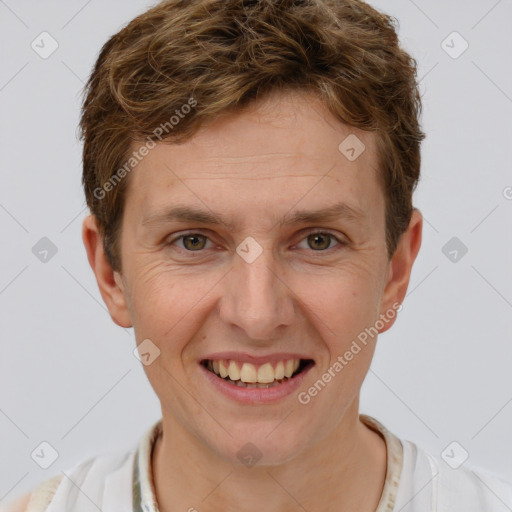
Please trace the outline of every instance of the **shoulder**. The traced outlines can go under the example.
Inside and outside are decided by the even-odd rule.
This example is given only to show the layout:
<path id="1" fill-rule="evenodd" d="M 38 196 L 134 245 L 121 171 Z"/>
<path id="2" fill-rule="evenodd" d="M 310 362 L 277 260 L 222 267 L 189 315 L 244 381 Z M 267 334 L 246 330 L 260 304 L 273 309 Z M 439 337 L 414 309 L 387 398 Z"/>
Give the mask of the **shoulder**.
<path id="1" fill-rule="evenodd" d="M 403 507 L 403 512 L 429 510 L 436 510 L 440 512 L 479 512 L 484 510 L 488 512 L 503 512 L 512 510 L 512 483 L 501 478 L 476 468 L 467 463 L 460 465 L 447 459 L 448 463 L 440 457 L 434 456 L 412 442 L 407 440 L 402 440 L 403 450 L 403 465 L 398 492 L 397 511 Z"/>
<path id="2" fill-rule="evenodd" d="M 16 500 L 12 501 L 6 505 L 0 505 L 0 512 L 26 512 L 31 496 L 31 492 L 29 492 L 17 498 Z"/>
<path id="3" fill-rule="evenodd" d="M 119 502 L 123 496 L 127 500 L 131 497 L 134 451 L 102 455 L 88 459 L 61 473 L 41 482 L 31 490 L 10 503 L 5 507 L 0 507 L 0 512 L 44 512 L 48 510 L 59 512 L 80 512 L 84 510 L 89 510 L 92 502 L 102 509 L 107 495 L 119 493 Z"/>
<path id="4" fill-rule="evenodd" d="M 30 491 L 17 498 L 6 505 L 0 508 L 0 512 L 35 512 L 44 511 L 49 505 L 62 478 L 62 475 L 56 475 L 42 482 Z"/>

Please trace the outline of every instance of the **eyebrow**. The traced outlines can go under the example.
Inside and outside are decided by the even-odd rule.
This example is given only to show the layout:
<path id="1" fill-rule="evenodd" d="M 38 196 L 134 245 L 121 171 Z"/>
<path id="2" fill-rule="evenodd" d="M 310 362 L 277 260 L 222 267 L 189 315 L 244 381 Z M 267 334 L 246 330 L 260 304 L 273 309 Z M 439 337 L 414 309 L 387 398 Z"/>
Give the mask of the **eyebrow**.
<path id="1" fill-rule="evenodd" d="M 279 223 L 281 225 L 286 225 L 298 223 L 303 223 L 326 222 L 337 220 L 343 218 L 350 221 L 359 222 L 365 220 L 365 215 L 363 211 L 346 203 L 341 202 L 328 207 L 317 210 L 310 211 L 308 210 L 297 210 L 292 213 L 287 214 Z"/>
<path id="2" fill-rule="evenodd" d="M 358 222 L 365 220 L 365 215 L 363 211 L 346 203 L 341 202 L 325 208 L 314 210 L 296 210 L 288 213 L 276 223 L 280 226 L 303 223 L 327 222 L 337 220 L 343 218 L 349 221 Z M 143 218 L 141 224 L 144 226 L 150 224 L 164 224 L 170 222 L 183 221 L 214 225 L 221 225 L 232 231 L 235 227 L 234 223 L 211 211 L 194 208 L 186 206 L 176 206 L 159 212 L 153 213 Z"/>

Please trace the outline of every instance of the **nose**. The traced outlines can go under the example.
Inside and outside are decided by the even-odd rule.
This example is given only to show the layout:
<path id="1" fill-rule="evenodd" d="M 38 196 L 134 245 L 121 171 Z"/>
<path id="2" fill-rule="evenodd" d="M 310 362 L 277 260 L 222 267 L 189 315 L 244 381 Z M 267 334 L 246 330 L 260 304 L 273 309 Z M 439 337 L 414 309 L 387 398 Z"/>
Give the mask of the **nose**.
<path id="1" fill-rule="evenodd" d="M 274 261 L 271 250 L 263 250 L 259 257 L 250 263 L 235 254 L 232 270 L 227 274 L 219 311 L 221 320 L 227 325 L 241 329 L 246 337 L 252 340 L 262 341 L 275 339 L 285 327 L 292 324 L 295 313 L 293 293 L 287 285 L 285 278 Z"/>

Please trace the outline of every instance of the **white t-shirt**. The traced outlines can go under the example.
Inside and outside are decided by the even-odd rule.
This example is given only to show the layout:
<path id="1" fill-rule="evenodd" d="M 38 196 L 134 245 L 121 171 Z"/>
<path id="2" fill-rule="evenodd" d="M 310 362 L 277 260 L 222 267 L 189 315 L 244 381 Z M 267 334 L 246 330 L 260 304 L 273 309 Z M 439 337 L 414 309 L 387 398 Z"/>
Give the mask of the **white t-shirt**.
<path id="1" fill-rule="evenodd" d="M 381 499 L 375 512 L 512 512 L 512 483 L 471 469 L 466 465 L 453 469 L 443 459 L 431 456 L 411 441 L 399 439 L 374 418 L 360 414 L 361 421 L 384 437 L 387 449 L 387 472 Z M 61 475 L 45 481 L 33 490 L 28 506 L 23 510 L 12 509 L 12 512 L 118 512 L 158 512 L 154 491 L 151 467 L 151 453 L 162 426 L 160 419 L 143 436 L 135 450 L 117 455 L 104 455 L 87 460 Z M 200 510 L 199 502 L 189 506 Z"/>

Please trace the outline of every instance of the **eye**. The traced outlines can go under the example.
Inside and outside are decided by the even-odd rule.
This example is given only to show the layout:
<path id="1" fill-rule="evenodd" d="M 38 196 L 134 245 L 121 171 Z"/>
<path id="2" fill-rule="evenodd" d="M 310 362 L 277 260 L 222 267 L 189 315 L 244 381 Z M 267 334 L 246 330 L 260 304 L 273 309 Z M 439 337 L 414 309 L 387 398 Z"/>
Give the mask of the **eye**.
<path id="1" fill-rule="evenodd" d="M 208 237 L 199 233 L 187 233 L 179 236 L 170 241 L 169 244 L 170 245 L 177 243 L 179 247 L 188 251 L 199 251 L 205 248 L 208 242 L 212 243 L 208 238 Z"/>
<path id="2" fill-rule="evenodd" d="M 344 242 L 339 240 L 334 234 L 323 231 L 317 231 L 308 234 L 296 247 L 306 249 L 310 249 L 317 252 L 325 251 L 334 247 L 346 245 Z M 199 252 L 204 249 L 211 248 L 213 244 L 207 236 L 200 233 L 191 232 L 180 235 L 169 241 L 168 245 L 178 245 L 179 248 L 189 252 Z M 307 244 L 306 248 L 303 243 Z"/>
<path id="3" fill-rule="evenodd" d="M 309 234 L 305 239 L 298 244 L 298 247 L 311 249 L 315 251 L 324 251 L 337 245 L 345 245 L 339 239 L 329 232 L 318 231 Z M 304 241 L 306 242 L 308 247 L 303 246 Z"/>

